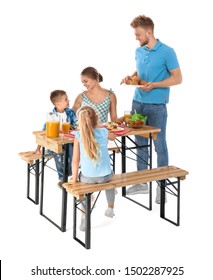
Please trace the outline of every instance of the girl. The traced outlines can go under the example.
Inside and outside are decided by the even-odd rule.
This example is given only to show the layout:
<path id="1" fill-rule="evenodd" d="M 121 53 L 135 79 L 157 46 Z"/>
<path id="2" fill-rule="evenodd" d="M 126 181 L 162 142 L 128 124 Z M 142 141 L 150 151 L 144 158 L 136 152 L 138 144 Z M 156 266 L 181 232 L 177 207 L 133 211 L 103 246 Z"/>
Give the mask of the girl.
<path id="1" fill-rule="evenodd" d="M 108 132 L 107 128 L 98 128 L 98 116 L 96 112 L 92 107 L 88 106 L 83 106 L 77 111 L 78 119 L 79 131 L 75 132 L 75 136 L 73 153 L 72 164 L 72 177 L 71 182 L 77 182 L 79 177 L 79 181 L 86 183 L 103 183 L 107 182 L 112 178 L 113 174 L 111 167 L 107 144 L 108 144 L 108 140 L 114 140 L 116 136 Z M 112 218 L 114 215 L 114 211 L 115 189 L 106 190 L 106 195 L 108 206 L 107 210 L 105 211 L 105 215 Z M 80 228 L 80 230 L 85 230 L 85 216 L 83 213 Z M 81 169 L 80 173 L 78 175 L 79 165 Z"/>

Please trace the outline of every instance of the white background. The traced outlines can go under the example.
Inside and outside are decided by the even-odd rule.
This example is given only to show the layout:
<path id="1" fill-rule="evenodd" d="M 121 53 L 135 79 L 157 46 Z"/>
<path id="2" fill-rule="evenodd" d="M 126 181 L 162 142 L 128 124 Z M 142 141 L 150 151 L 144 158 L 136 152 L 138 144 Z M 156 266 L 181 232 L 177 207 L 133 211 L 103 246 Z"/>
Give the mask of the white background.
<path id="1" fill-rule="evenodd" d="M 184 266 L 185 274 L 179 279 L 211 279 L 211 258 L 206 255 L 212 251 L 212 169 L 211 104 L 212 56 L 210 36 L 211 16 L 210 1 L 177 1 L 163 0 L 159 1 L 127 0 L 120 1 L 110 0 L 73 1 L 57 0 L 17 1 L 0 1 L 0 28 L 1 32 L 0 55 L 1 127 L 1 176 L 0 215 L 1 219 L 0 242 L 0 258 L 2 262 L 3 280 L 12 279 L 49 279 L 48 276 L 31 276 L 31 270 L 37 266 L 44 268 L 52 267 L 59 268 L 84 268 L 87 264 L 92 268 L 113 268 L 122 271 L 110 279 L 139 279 L 144 276 L 124 276 L 126 266 Z M 120 117 L 125 109 L 130 109 L 133 90 L 119 85 L 122 78 L 135 70 L 134 52 L 138 45 L 129 22 L 140 13 L 151 17 L 155 24 L 155 36 L 175 49 L 180 63 L 183 75 L 183 83 L 172 88 L 168 108 L 168 141 L 170 164 L 178 166 L 189 171 L 187 178 L 182 184 L 181 193 L 181 224 L 178 228 L 159 218 L 159 206 L 155 204 L 153 195 L 153 211 L 149 212 L 121 198 L 120 193 L 116 196 L 115 219 L 109 220 L 103 215 L 106 205 L 105 196 L 97 206 L 93 221 L 91 250 L 86 250 L 72 239 L 72 200 L 69 196 L 68 215 L 68 230 L 64 234 L 39 215 L 39 208 L 26 199 L 26 163 L 18 157 L 19 152 L 35 149 L 36 145 L 32 131 L 40 130 L 45 120 L 45 113 L 53 108 L 48 98 L 51 90 L 62 89 L 68 92 L 71 106 L 77 94 L 83 89 L 80 79 L 80 73 L 86 66 L 95 66 L 104 77 L 103 87 L 114 89 L 118 100 L 118 113 Z M 61 192 L 56 186 L 56 176 L 52 186 L 52 197 L 57 207 L 50 207 L 50 211 L 60 212 Z M 85 276 L 55 276 L 55 279 L 85 279 Z M 157 279 L 169 279 L 173 277 L 151 276 Z"/>

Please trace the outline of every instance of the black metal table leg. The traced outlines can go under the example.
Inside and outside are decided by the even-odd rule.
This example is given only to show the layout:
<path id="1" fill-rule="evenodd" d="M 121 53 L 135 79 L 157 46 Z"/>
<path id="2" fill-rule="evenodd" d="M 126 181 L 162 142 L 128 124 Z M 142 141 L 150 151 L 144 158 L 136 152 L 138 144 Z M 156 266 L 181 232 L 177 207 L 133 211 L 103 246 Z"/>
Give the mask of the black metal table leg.
<path id="1" fill-rule="evenodd" d="M 86 224 L 85 239 L 85 247 L 86 249 L 90 249 L 91 243 L 91 194 L 89 193 L 90 194 L 86 194 L 85 209 L 85 220 Z"/>
<path id="2" fill-rule="evenodd" d="M 62 188 L 62 203 L 61 220 L 61 231 L 64 232 L 66 231 L 66 227 L 67 211 L 67 192 L 65 188 Z M 67 182 L 68 180 L 68 166 L 69 148 L 69 144 L 65 144 L 64 147 L 64 169 L 63 178 L 63 182 Z"/>
<path id="3" fill-rule="evenodd" d="M 165 184 L 166 184 L 165 180 L 161 180 L 160 183 L 160 193 L 161 197 L 160 206 L 160 216 L 161 218 L 165 218 Z"/>
<path id="4" fill-rule="evenodd" d="M 134 149 L 143 148 L 148 147 L 149 157 L 149 162 L 147 162 L 148 167 L 151 169 L 152 167 L 152 135 L 150 132 L 149 137 L 149 143 L 146 144 L 148 145 L 138 146 L 131 138 L 127 137 L 130 141 L 134 143 L 135 145 L 134 147 L 128 148 L 126 146 L 126 137 L 124 136 L 123 135 L 121 143 L 121 147 L 122 163 L 121 161 L 122 167 L 121 166 L 122 173 L 125 173 L 126 171 L 126 150 L 130 150 L 131 151 Z M 152 210 L 152 182 L 149 182 L 149 205 L 147 206 L 140 203 L 126 195 L 126 186 L 122 187 L 122 196 L 143 207 L 147 209 L 148 210 Z M 144 160 L 143 159 L 139 157 L 140 160 Z M 137 153 L 133 153 L 136 155 L 137 157 Z"/>
<path id="5" fill-rule="evenodd" d="M 113 171 L 115 175 L 115 150 L 113 150 L 113 155 L 112 153 L 113 159 L 112 158 L 113 163 Z"/>
<path id="6" fill-rule="evenodd" d="M 42 168 L 41 173 L 41 186 L 40 201 L 40 213 L 42 216 L 43 212 L 43 199 L 44 183 L 44 159 L 45 149 L 46 148 L 42 147 L 42 161 L 41 170 Z"/>
<path id="7" fill-rule="evenodd" d="M 152 135 L 150 132 L 149 137 L 149 168 L 152 169 Z M 151 212 L 152 208 L 152 182 L 149 182 L 149 209 Z"/>
<path id="8" fill-rule="evenodd" d="M 63 232 L 67 231 L 66 230 L 67 209 L 67 192 L 63 187 L 62 190 L 62 199 L 61 218 L 61 225 L 59 225 L 57 224 L 43 213 L 43 208 L 44 188 L 44 170 L 45 162 L 44 157 L 45 153 L 45 149 L 46 148 L 42 147 L 42 162 L 41 181 L 41 185 L 40 204 L 40 214 L 44 217 L 50 222 L 58 228 Z M 68 180 L 68 165 L 69 149 L 69 145 L 71 144 L 65 144 L 64 147 L 64 165 L 63 178 L 63 182 L 67 182 Z"/>
<path id="9" fill-rule="evenodd" d="M 121 144 L 121 156 L 122 154 L 121 161 L 122 161 L 121 163 L 122 173 L 125 173 L 126 171 L 126 139 L 123 135 L 121 138 L 122 143 Z M 126 186 L 122 187 L 122 196 L 126 196 L 126 187 L 124 187 Z"/>

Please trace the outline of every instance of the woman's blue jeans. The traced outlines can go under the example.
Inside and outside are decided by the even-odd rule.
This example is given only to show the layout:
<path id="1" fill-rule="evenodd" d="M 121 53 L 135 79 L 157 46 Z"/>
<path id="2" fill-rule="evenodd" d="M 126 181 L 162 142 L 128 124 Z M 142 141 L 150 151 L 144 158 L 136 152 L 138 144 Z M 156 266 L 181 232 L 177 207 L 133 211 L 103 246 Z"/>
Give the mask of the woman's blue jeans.
<path id="1" fill-rule="evenodd" d="M 144 104 L 133 100 L 132 105 L 132 115 L 136 112 L 147 116 L 147 125 L 159 128 L 162 130 L 157 134 L 157 139 L 153 140 L 156 153 L 157 153 L 157 166 L 159 167 L 168 165 L 168 152 L 166 138 L 167 111 L 166 104 Z M 149 161 L 148 146 L 143 148 L 137 148 L 137 154 L 139 158 L 137 160 L 137 170 L 147 169 L 147 165 Z M 147 145 L 148 143 L 148 139 L 140 136 L 135 136 L 135 141 L 138 146 Z"/>

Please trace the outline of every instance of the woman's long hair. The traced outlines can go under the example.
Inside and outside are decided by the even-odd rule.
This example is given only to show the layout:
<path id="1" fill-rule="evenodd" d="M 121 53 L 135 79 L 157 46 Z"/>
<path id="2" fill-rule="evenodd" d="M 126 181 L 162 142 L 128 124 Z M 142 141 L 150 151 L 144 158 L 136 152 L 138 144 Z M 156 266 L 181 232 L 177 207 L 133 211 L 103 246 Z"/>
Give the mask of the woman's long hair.
<path id="1" fill-rule="evenodd" d="M 78 121 L 80 132 L 81 137 L 85 152 L 91 160 L 95 162 L 99 161 L 99 145 L 95 138 L 94 129 L 97 126 L 98 122 L 98 116 L 96 112 L 92 107 L 88 106 L 84 106 L 79 109 L 77 114 L 78 116 Z"/>

